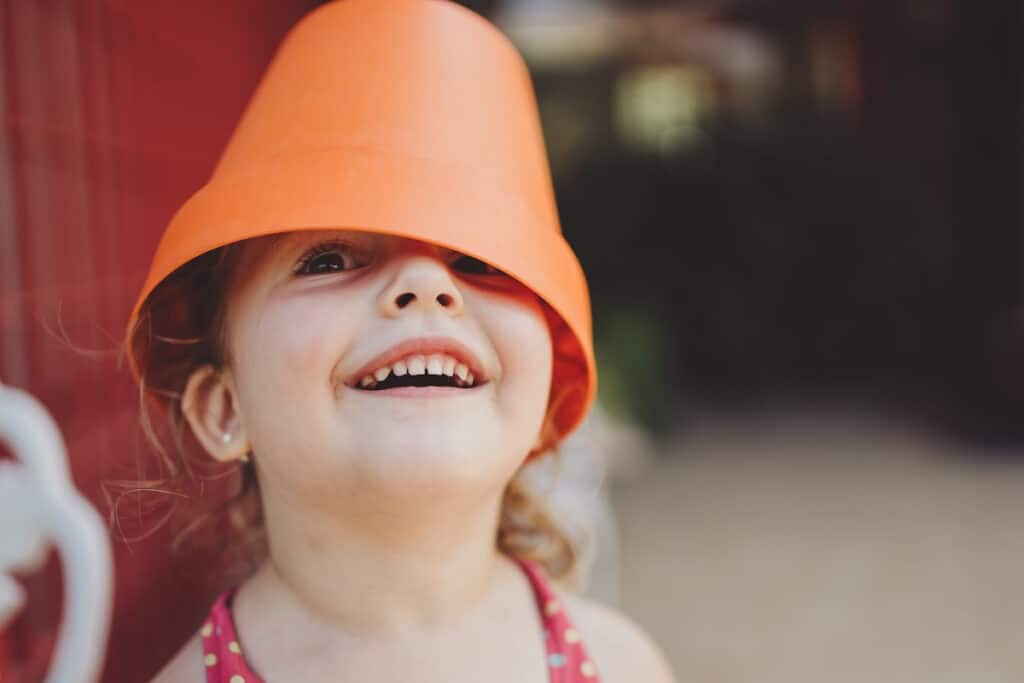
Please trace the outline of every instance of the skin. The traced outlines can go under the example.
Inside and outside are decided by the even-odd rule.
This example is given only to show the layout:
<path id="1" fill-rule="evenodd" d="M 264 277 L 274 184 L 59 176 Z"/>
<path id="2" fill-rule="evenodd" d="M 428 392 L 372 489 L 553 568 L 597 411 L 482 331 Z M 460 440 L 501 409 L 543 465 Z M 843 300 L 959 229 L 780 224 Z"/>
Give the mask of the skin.
<path id="1" fill-rule="evenodd" d="M 547 325 L 537 296 L 518 282 L 463 255 L 413 240 L 354 231 L 304 231 L 246 242 L 236 265 L 227 306 L 225 368 L 199 367 L 188 382 L 181 407 L 194 433 L 212 457 L 225 462 L 251 455 L 259 477 L 270 549 L 267 563 L 239 589 L 232 611 L 248 663 L 267 681 L 304 680 L 477 680 L 484 670 L 489 681 L 547 681 L 539 614 L 526 577 L 494 546 L 503 489 L 539 439 L 550 387 L 552 351 Z M 420 337 L 453 337 L 473 352 L 479 365 L 481 385 L 471 389 L 372 392 L 354 387 L 367 363 L 393 345 Z M 649 648 L 647 638 L 615 613 L 566 597 L 579 613 L 580 631 L 615 655 L 593 656 L 605 679 L 629 663 L 631 680 L 670 681 L 659 654 L 633 652 L 630 642 Z M 194 680 L 201 667 L 200 642 L 194 638 L 156 681 Z M 638 678 L 630 654 L 651 660 L 659 677 Z"/>

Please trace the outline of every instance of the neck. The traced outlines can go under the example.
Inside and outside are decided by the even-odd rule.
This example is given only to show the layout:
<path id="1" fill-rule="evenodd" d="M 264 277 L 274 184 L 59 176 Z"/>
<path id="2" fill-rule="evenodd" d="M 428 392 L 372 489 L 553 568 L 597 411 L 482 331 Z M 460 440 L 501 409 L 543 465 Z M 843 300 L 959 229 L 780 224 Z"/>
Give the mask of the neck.
<path id="1" fill-rule="evenodd" d="M 390 500 L 378 496 L 368 500 L 349 500 L 345 510 L 317 510 L 293 499 L 280 501 L 265 489 L 263 495 L 271 558 L 253 580 L 261 593 L 274 602 L 274 608 L 293 611 L 296 617 L 308 617 L 338 631 L 386 636 L 456 622 L 481 604 L 492 591 L 499 573 L 506 563 L 495 544 L 501 501 L 500 493 L 474 502 L 444 503 L 434 500 Z"/>

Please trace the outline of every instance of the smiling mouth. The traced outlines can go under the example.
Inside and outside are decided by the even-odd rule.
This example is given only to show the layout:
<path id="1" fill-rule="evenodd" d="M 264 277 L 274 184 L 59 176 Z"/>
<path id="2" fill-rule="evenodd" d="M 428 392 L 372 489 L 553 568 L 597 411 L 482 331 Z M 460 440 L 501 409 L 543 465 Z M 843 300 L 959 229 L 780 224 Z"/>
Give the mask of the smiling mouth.
<path id="1" fill-rule="evenodd" d="M 382 382 L 373 382 L 368 386 L 362 386 L 358 388 L 369 391 L 380 391 L 389 389 L 410 387 L 415 388 L 436 387 L 459 388 L 471 388 L 476 385 L 465 384 L 454 378 L 429 376 L 425 375 L 410 377 L 390 377 Z"/>
<path id="2" fill-rule="evenodd" d="M 415 354 L 409 357 L 381 367 L 369 374 L 364 375 L 357 384 L 356 388 L 369 391 L 380 391 L 399 388 L 417 388 L 438 387 L 463 389 L 476 387 L 480 384 L 472 371 L 464 364 L 446 354 L 433 354 L 426 356 Z"/>

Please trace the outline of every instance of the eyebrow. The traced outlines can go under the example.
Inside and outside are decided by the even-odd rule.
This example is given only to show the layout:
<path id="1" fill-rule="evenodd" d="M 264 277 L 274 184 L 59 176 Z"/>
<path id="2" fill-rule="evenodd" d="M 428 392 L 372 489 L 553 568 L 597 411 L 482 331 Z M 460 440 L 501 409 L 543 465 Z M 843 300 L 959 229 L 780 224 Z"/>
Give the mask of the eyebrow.
<path id="1" fill-rule="evenodd" d="M 321 242 L 336 239 L 343 241 L 353 234 L 361 234 L 362 231 L 326 228 L 325 229 L 294 230 L 267 236 L 274 238 L 265 246 L 264 258 L 276 260 L 287 257 L 283 251 L 299 245 L 308 246 Z"/>
<path id="2" fill-rule="evenodd" d="M 295 230 L 273 235 L 276 239 L 271 243 L 270 247 L 279 247 L 283 243 L 293 243 L 302 240 L 313 241 L 317 241 L 334 237 L 342 238 L 352 234 L 359 234 L 363 231 L 345 230 L 347 229 L 317 228 L 319 229 Z"/>
<path id="3" fill-rule="evenodd" d="M 311 243 L 315 242 L 322 238 L 315 234 L 322 231 L 313 230 L 295 230 L 287 232 L 271 235 L 273 239 L 266 245 L 266 253 L 272 258 L 282 256 L 281 251 L 297 246 L 304 242 Z"/>
<path id="4" fill-rule="evenodd" d="M 274 249 L 283 246 L 296 240 L 300 231 L 290 231 L 272 235 L 267 248 Z"/>

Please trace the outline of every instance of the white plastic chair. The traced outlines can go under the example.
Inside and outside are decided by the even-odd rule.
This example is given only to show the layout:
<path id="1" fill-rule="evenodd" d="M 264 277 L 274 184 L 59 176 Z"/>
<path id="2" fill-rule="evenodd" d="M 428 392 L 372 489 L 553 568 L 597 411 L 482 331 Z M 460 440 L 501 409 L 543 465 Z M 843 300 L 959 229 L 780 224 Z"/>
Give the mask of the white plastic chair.
<path id="1" fill-rule="evenodd" d="M 44 563 L 48 544 L 54 544 L 62 557 L 65 587 L 64 612 L 53 659 L 46 679 L 47 683 L 94 683 L 99 677 L 109 629 L 112 588 L 112 553 L 103 520 L 74 487 L 69 471 L 63 439 L 56 423 L 42 404 L 25 392 L 0 385 L 0 439 L 13 451 L 16 461 L 0 461 L 0 630 L 18 612 L 25 599 L 20 587 L 9 574 L 39 569 Z"/>

